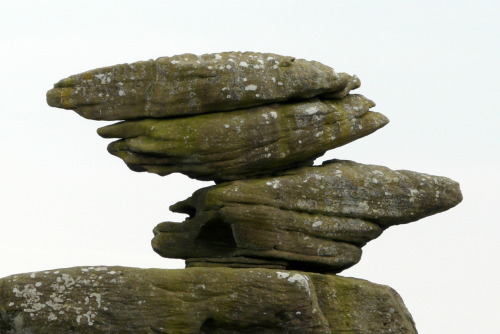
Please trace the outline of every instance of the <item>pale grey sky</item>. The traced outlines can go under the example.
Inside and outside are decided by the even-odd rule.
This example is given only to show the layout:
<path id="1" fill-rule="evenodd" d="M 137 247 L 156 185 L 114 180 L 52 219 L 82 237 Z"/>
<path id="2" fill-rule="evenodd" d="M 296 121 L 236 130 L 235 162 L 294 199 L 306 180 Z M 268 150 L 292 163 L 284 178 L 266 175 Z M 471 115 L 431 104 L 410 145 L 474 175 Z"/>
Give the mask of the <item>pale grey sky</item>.
<path id="1" fill-rule="evenodd" d="M 0 250 L 1 258 L 0 277 L 16 273 L 83 265 L 115 265 L 168 268 L 182 268 L 184 262 L 160 258 L 150 247 L 153 226 L 164 220 L 180 221 L 184 217 L 168 212 L 168 206 L 189 196 L 194 190 L 209 184 L 192 180 L 180 175 L 160 176 L 130 171 L 119 159 L 106 152 L 107 141 L 97 136 L 96 129 L 106 123 L 85 120 L 73 112 L 47 107 L 44 94 L 55 82 L 69 75 L 99 67 L 184 53 L 198 54 L 225 51 L 262 51 L 320 61 L 338 71 L 359 75 L 363 86 L 356 91 L 377 102 L 375 110 L 385 114 L 392 122 L 374 134 L 326 154 L 321 160 L 339 158 L 450 177 L 461 183 L 464 201 L 455 209 L 403 226 L 393 227 L 366 246 L 360 263 L 341 274 L 391 286 L 400 293 L 416 322 L 419 332 L 429 334 L 495 333 L 498 329 L 499 299 L 499 220 L 496 214 L 499 203 L 499 108 L 496 102 L 499 90 L 499 1 L 260 1 L 129 1 L 90 0 L 82 1 L 0 1 L 0 92 L 3 105 L 0 112 L 2 149 L 0 169 Z"/>

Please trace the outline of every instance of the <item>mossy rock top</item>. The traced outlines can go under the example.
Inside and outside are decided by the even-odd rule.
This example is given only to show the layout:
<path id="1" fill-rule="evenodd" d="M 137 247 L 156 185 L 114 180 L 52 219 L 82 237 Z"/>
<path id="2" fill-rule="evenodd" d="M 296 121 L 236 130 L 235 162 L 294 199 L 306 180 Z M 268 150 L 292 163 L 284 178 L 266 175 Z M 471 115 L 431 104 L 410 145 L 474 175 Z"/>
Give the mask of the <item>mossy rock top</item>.
<path id="1" fill-rule="evenodd" d="M 294 99 L 306 99 L 318 96 L 329 98 L 340 98 L 360 85 L 359 78 L 343 73 L 336 73 L 333 69 L 318 62 L 300 59 L 268 53 L 244 52 L 223 52 L 203 55 L 186 54 L 106 67 L 92 70 L 63 79 L 47 92 L 47 101 L 50 106 L 74 110 L 83 117 L 98 120 L 116 120 L 135 119 L 148 117 L 161 118 L 228 110 L 249 107 Z"/>

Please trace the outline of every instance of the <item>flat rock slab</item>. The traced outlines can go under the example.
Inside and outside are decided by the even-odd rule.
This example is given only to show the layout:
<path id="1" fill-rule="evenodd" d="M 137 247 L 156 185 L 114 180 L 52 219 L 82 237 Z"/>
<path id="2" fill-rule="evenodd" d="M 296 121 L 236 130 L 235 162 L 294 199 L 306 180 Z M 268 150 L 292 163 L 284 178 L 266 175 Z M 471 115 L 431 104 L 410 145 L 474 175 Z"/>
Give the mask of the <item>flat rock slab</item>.
<path id="1" fill-rule="evenodd" d="M 200 180 L 214 180 L 218 182 L 274 174 L 279 171 L 313 164 L 314 159 L 322 155 L 327 151 L 367 135 L 386 125 L 389 121 L 384 115 L 368 110 L 376 104 L 361 95 L 351 94 L 341 99 L 327 100 L 314 99 L 296 103 L 274 104 L 253 108 L 170 119 L 148 119 L 122 122 L 98 129 L 99 135 L 106 138 L 122 138 L 107 147 L 110 153 L 119 157 L 134 171 L 146 171 L 162 175 L 178 172 Z"/>
<path id="2" fill-rule="evenodd" d="M 6 334 L 92 334 L 129 333 L 140 334 L 163 333 L 167 334 L 250 333 L 260 334 L 349 333 L 366 334 L 387 333 L 410 334 L 417 333 L 412 319 L 399 295 L 391 288 L 352 278 L 292 271 L 265 269 L 195 268 L 179 270 L 142 269 L 118 267 L 77 267 L 72 268 L 16 275 L 0 279 L 0 332 Z"/>
<path id="3" fill-rule="evenodd" d="M 200 56 L 187 54 L 101 68 L 71 76 L 56 83 L 53 88 L 47 92 L 47 101 L 50 106 L 74 110 L 83 117 L 98 120 L 119 120 L 143 118 L 147 117 L 160 118 L 250 107 L 293 99 L 305 99 L 320 95 L 329 98 L 339 98 L 345 96 L 352 89 L 359 87 L 360 83 L 357 77 L 341 73 L 337 74 L 333 69 L 318 62 L 299 59 L 267 53 L 243 52 L 225 52 L 216 54 L 205 54 Z"/>
<path id="4" fill-rule="evenodd" d="M 350 161 L 335 160 L 316 167 L 306 167 L 287 171 L 278 176 L 227 182 L 198 190 L 188 199 L 171 206 L 172 211 L 190 215 L 183 223 L 168 222 L 160 223 L 154 230 L 155 235 L 152 244 L 155 251 L 165 257 L 189 259 L 194 263 L 197 258 L 217 258 L 246 257 L 287 262 L 287 268 L 321 272 L 339 272 L 359 262 L 361 255 L 361 247 L 381 234 L 383 230 L 393 225 L 408 223 L 448 209 L 458 204 L 463 199 L 458 183 L 447 178 L 403 170 L 395 171 L 382 166 L 360 164 Z"/>

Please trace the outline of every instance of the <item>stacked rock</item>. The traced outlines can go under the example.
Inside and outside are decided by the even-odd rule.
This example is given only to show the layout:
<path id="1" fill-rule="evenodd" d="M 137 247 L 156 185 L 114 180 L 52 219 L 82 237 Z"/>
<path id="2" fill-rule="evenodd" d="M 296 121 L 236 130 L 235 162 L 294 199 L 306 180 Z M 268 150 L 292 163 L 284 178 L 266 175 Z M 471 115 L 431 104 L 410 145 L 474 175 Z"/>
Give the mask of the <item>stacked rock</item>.
<path id="1" fill-rule="evenodd" d="M 272 54 L 228 52 L 198 56 L 189 54 L 97 69 L 63 79 L 46 96 L 51 106 L 74 110 L 84 117 L 97 120 L 124 120 L 119 123 L 101 128 L 97 132 L 104 138 L 120 138 L 107 147 L 110 153 L 119 157 L 134 171 L 146 171 L 163 175 L 178 172 L 200 180 L 214 180 L 217 185 L 196 191 L 193 196 L 172 206 L 170 210 L 190 215 L 183 223 L 163 222 L 154 229 L 153 249 L 164 257 L 187 259 L 187 267 L 201 266 L 254 267 L 304 270 L 337 273 L 357 263 L 361 256 L 361 247 L 378 236 L 389 226 L 411 222 L 452 207 L 462 200 L 458 184 L 450 179 L 407 171 L 394 171 L 382 166 L 365 165 L 349 161 L 329 161 L 320 166 L 312 166 L 314 160 L 329 150 L 370 134 L 389 122 L 384 115 L 369 110 L 376 104 L 363 96 L 349 93 L 360 85 L 358 77 L 335 71 L 320 63 Z"/>
<path id="2" fill-rule="evenodd" d="M 49 105 L 73 110 L 89 119 L 123 121 L 97 130 L 102 137 L 119 139 L 108 146 L 110 153 L 119 157 L 134 171 L 146 171 L 163 175 L 178 172 L 200 180 L 213 180 L 217 184 L 196 191 L 191 197 L 171 206 L 172 211 L 188 214 L 183 223 L 163 222 L 154 229 L 153 248 L 160 256 L 185 259 L 189 268 L 177 270 L 144 269 L 100 266 L 70 268 L 16 275 L 0 279 L 0 333 L 78 334 L 152 334 L 224 334 L 385 333 L 416 334 L 414 322 L 398 294 L 391 288 L 361 280 L 334 275 L 360 261 L 361 247 L 391 226 L 408 223 L 453 207 L 462 200 L 458 184 L 447 178 L 336 159 L 313 167 L 314 160 L 329 150 L 370 134 L 388 123 L 387 117 L 369 110 L 376 104 L 360 95 L 349 93 L 361 84 L 357 77 L 335 71 L 320 63 L 271 54 L 228 52 L 198 56 L 189 54 L 97 69 L 63 79 L 46 95 Z"/>

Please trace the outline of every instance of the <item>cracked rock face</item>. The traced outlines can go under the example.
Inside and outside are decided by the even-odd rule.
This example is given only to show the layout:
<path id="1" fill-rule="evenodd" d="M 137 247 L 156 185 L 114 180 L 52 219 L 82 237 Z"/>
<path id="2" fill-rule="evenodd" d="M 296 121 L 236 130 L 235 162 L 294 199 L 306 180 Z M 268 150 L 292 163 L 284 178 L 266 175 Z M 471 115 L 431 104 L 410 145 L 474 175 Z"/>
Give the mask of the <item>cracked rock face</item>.
<path id="1" fill-rule="evenodd" d="M 156 252 L 165 257 L 189 259 L 193 263 L 198 258 L 227 258 L 225 264 L 238 263 L 238 257 L 255 258 L 285 262 L 284 268 L 324 272 L 339 272 L 357 263 L 361 256 L 361 247 L 381 234 L 384 229 L 394 225 L 408 223 L 448 209 L 458 204 L 462 199 L 458 183 L 447 178 L 402 170 L 394 171 L 385 167 L 338 160 L 329 162 L 319 167 L 307 167 L 287 171 L 278 176 L 228 182 L 198 190 L 189 198 L 172 206 L 170 210 L 190 215 L 183 223 L 164 222 L 157 226 L 152 244 Z"/>
<path id="2" fill-rule="evenodd" d="M 327 150 L 343 145 L 373 132 L 387 124 L 389 120 L 381 114 L 368 110 L 376 104 L 361 95 L 347 95 L 344 99 L 326 100 L 315 99 L 296 103 L 276 104 L 227 112 L 223 112 L 173 119 L 147 119 L 135 121 L 127 121 L 100 128 L 97 133 L 106 138 L 123 138 L 110 144 L 108 148 L 110 153 L 119 157 L 134 171 L 146 171 L 164 175 L 179 172 L 200 180 L 214 180 L 218 182 L 272 174 L 278 171 L 312 164 L 314 159 L 324 154 Z"/>
<path id="3" fill-rule="evenodd" d="M 74 268 L 15 275 L 0 279 L 0 332 L 4 334 L 34 333 L 39 334 L 90 334 L 163 333 L 167 334 L 252 333 L 258 334 L 353 333 L 387 333 L 410 334 L 417 333 L 411 316 L 397 293 L 388 287 L 357 279 L 293 271 L 269 269 L 194 268 L 180 270 L 141 269 L 118 267 L 78 267 Z"/>
<path id="4" fill-rule="evenodd" d="M 243 52 L 225 52 L 216 54 L 195 55 L 187 54 L 101 68 L 71 76 L 56 83 L 53 88 L 47 92 L 47 101 L 50 106 L 74 110 L 83 117 L 98 120 L 121 120 L 145 118 L 161 118 L 237 109 L 284 101 L 291 99 L 308 99 L 317 96 L 328 98 L 341 98 L 360 85 L 359 78 L 343 73 L 336 73 L 333 69 L 318 62 L 299 59 L 267 53 Z"/>

